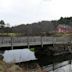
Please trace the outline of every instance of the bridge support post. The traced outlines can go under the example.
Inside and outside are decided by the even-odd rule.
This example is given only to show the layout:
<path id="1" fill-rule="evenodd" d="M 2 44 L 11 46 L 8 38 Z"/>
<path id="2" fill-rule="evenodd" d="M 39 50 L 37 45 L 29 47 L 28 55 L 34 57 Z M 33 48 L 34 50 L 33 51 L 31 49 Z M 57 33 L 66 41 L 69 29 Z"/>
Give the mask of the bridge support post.
<path id="1" fill-rule="evenodd" d="M 43 49 L 43 37 L 41 35 L 41 46 Z"/>
<path id="2" fill-rule="evenodd" d="M 11 48 L 13 51 L 13 36 L 11 36 Z"/>
<path id="3" fill-rule="evenodd" d="M 29 36 L 27 36 L 27 42 L 28 50 L 30 48 L 29 41 Z"/>
<path id="4" fill-rule="evenodd" d="M 3 39 L 5 38 L 1 37 L 1 42 L 3 45 Z"/>

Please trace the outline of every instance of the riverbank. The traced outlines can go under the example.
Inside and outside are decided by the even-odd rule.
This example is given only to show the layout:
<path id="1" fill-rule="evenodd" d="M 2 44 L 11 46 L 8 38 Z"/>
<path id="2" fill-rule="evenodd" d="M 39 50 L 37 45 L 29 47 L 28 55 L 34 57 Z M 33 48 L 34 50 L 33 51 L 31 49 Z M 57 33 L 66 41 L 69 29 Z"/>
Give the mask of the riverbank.
<path id="1" fill-rule="evenodd" d="M 33 62 L 34 63 L 30 62 L 32 63 L 28 62 L 17 64 L 12 64 L 8 63 L 10 64 L 3 62 L 5 61 L 0 60 L 0 72 L 47 72 L 45 71 L 40 67 L 38 63 L 35 63 Z"/>

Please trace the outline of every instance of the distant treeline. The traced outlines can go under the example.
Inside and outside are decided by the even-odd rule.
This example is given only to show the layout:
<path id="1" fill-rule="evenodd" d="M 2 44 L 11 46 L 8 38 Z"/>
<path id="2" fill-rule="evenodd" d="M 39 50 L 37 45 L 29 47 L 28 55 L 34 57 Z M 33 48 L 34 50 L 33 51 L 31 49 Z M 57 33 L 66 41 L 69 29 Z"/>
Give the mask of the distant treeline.
<path id="1" fill-rule="evenodd" d="M 21 24 L 17 26 L 11 27 L 7 26 L 9 27 L 6 26 L 5 28 L 5 23 L 2 19 L 0 22 L 0 33 L 20 33 L 25 36 L 36 36 L 41 35 L 39 36 L 44 35 L 50 35 L 50 34 L 55 32 L 56 31 L 56 27 L 60 24 L 64 24 L 65 26 L 65 24 L 71 26 L 72 28 L 72 17 L 66 17 L 64 18 L 62 17 L 58 20 L 46 21 L 36 22 L 38 23 L 26 24 Z"/>

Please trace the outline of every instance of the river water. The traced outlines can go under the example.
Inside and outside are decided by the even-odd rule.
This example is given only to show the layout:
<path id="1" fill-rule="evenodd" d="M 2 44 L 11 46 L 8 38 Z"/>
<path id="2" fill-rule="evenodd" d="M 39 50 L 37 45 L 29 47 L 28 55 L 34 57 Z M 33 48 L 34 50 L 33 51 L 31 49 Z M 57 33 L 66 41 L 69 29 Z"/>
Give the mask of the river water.
<path id="1" fill-rule="evenodd" d="M 47 65 L 49 66 L 44 66 L 43 69 L 48 72 L 72 72 L 72 64 L 71 65 L 70 62 L 71 61 L 66 61 L 59 63 L 55 64 Z M 72 61 L 71 62 L 72 63 Z"/>
<path id="2" fill-rule="evenodd" d="M 36 60 L 34 53 L 35 52 L 33 52 L 28 49 L 18 49 L 14 50 L 6 50 L 3 55 L 4 59 L 3 60 L 7 63 L 15 63 L 24 62 L 32 60 Z"/>
<path id="3" fill-rule="evenodd" d="M 23 62 L 32 60 L 36 60 L 34 53 L 35 52 L 33 52 L 28 49 L 20 49 L 18 50 L 11 50 L 5 51 L 3 55 L 4 57 L 4 61 L 8 63 L 12 63 Z M 43 65 L 43 69 L 47 71 L 48 72 L 72 72 L 72 60 L 68 60 L 70 61 L 64 61 L 60 63 L 55 63 L 50 65 L 44 66 Z"/>

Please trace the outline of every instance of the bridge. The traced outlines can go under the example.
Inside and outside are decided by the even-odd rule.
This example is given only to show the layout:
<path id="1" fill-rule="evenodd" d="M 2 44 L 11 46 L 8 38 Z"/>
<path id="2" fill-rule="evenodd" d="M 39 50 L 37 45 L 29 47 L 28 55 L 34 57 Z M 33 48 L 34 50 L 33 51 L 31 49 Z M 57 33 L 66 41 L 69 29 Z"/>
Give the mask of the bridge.
<path id="1" fill-rule="evenodd" d="M 12 37 L 0 37 L 0 52 L 1 50 L 0 54 L 2 57 L 2 53 L 3 54 L 5 50 L 12 49 L 19 49 L 26 48 L 30 48 L 34 47 L 35 49 L 35 54 L 36 58 L 38 58 L 40 63 L 42 64 L 43 62 L 47 62 L 43 65 L 48 64 L 50 64 L 54 62 L 59 62 L 67 60 L 71 60 L 72 58 L 72 44 L 71 46 L 72 42 L 72 38 L 70 37 L 55 37 L 41 36 L 34 36 L 20 37 L 14 37 L 10 36 Z M 67 45 L 66 47 L 62 47 L 66 45 Z"/>
<path id="2" fill-rule="evenodd" d="M 72 39 L 69 37 L 54 37 L 42 36 L 43 37 L 39 36 L 29 36 L 25 37 L 0 37 L 0 48 L 6 48 L 11 47 L 13 49 L 15 47 L 25 47 L 29 48 L 31 46 L 39 46 L 43 47 L 44 45 L 55 44 L 65 44 L 72 43 Z"/>

